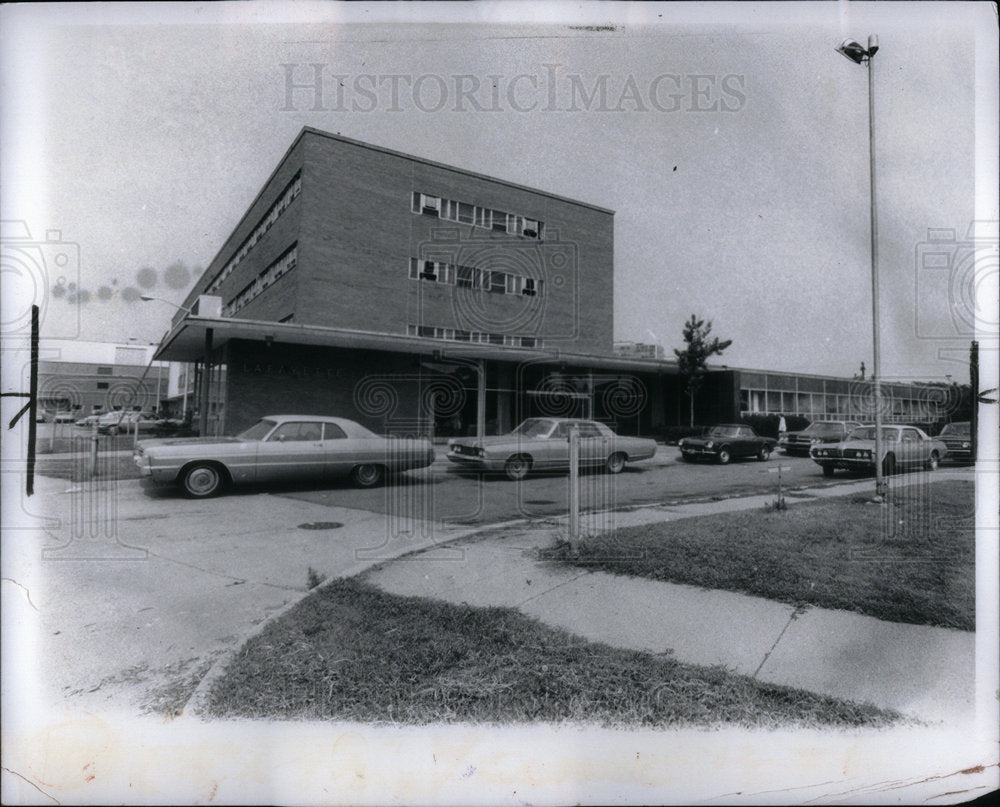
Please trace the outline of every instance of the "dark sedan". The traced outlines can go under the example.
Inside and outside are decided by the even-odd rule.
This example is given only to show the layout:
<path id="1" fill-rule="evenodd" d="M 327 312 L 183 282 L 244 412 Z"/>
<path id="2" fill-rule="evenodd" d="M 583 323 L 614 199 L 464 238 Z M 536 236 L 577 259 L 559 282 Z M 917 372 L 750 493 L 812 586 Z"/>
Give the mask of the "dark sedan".
<path id="1" fill-rule="evenodd" d="M 803 431 L 790 432 L 783 437 L 779 444 L 780 448 L 787 454 L 803 456 L 809 456 L 811 448 L 818 445 L 829 443 L 837 443 L 843 441 L 851 430 L 863 425 L 855 421 L 844 421 L 825 420 L 813 422 Z"/>
<path id="2" fill-rule="evenodd" d="M 947 423 L 937 437 L 946 445 L 949 459 L 959 462 L 971 462 L 972 458 L 971 444 L 972 446 L 971 425 L 970 421 Z"/>
<path id="3" fill-rule="evenodd" d="M 777 442 L 772 438 L 758 436 L 752 427 L 740 424 L 722 424 L 710 428 L 704 436 L 683 438 L 679 443 L 682 458 L 687 462 L 702 458 L 708 458 L 726 465 L 731 459 L 741 457 L 755 457 L 761 461 L 767 461 Z"/>

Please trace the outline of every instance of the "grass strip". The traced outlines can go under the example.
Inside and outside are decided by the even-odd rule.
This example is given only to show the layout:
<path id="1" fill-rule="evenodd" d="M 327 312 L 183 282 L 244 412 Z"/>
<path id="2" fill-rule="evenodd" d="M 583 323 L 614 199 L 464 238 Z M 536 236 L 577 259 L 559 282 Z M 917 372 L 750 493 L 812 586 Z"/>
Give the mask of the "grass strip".
<path id="1" fill-rule="evenodd" d="M 780 686 L 769 685 L 717 668 L 703 668 L 652 655 L 591 643 L 506 608 L 478 608 L 389 594 L 356 579 L 338 580 L 314 593 L 247 643 L 208 694 L 208 712 L 219 717 L 326 719 L 401 724 L 462 721 L 498 724 L 565 721 L 616 726 L 870 727 L 887 725 L 901 719 L 896 713 Z"/>
<path id="2" fill-rule="evenodd" d="M 742 511 L 627 528 L 581 541 L 572 553 L 565 545 L 547 553 L 547 557 L 612 573 L 745 593 L 791 604 L 850 610 L 888 621 L 975 630 L 975 490 L 972 481 L 950 480 L 896 488 L 886 505 L 870 504 L 870 494 L 845 497 L 832 501 L 798 504 L 787 510 Z"/>

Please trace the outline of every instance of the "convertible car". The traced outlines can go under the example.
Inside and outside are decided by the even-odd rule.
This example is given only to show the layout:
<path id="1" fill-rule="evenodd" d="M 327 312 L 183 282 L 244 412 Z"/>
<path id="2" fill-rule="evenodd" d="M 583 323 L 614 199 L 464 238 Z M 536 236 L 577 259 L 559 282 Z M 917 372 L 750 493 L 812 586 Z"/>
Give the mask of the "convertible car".
<path id="1" fill-rule="evenodd" d="M 897 471 L 909 468 L 924 468 L 934 471 L 947 453 L 947 446 L 943 441 L 930 437 L 917 427 L 891 425 L 882 427 L 882 470 L 884 475 L 891 475 Z M 852 430 L 845 440 L 833 445 L 820 445 L 812 447 L 810 457 L 822 467 L 824 476 L 833 476 L 836 469 L 875 472 L 875 426 L 863 426 Z"/>
<path id="2" fill-rule="evenodd" d="M 653 457 L 656 451 L 654 439 L 618 436 L 604 424 L 590 420 L 558 418 L 529 418 L 508 434 L 481 438 L 452 438 L 448 444 L 448 459 L 466 468 L 482 472 L 504 472 L 511 480 L 520 480 L 533 470 L 563 470 L 569 468 L 569 439 L 571 429 L 575 426 L 579 433 L 579 453 L 581 467 L 604 467 L 609 473 L 616 474 L 622 471 L 627 463 Z"/>
<path id="3" fill-rule="evenodd" d="M 755 457 L 762 461 L 767 461 L 777 442 L 772 438 L 758 436 L 752 427 L 740 424 L 723 424 L 711 427 L 704 436 L 683 438 L 679 443 L 682 458 L 689 462 L 701 458 L 708 458 L 724 464 L 737 457 Z"/>
<path id="4" fill-rule="evenodd" d="M 360 488 L 379 485 L 387 473 L 430 466 L 434 460 L 434 451 L 429 439 L 380 437 L 354 421 L 333 417 L 279 415 L 265 417 L 253 426 L 234 437 L 181 438 L 142 440 L 137 443 L 134 460 L 141 473 L 156 482 L 179 484 L 188 497 L 203 498 L 214 495 L 231 483 L 280 481 L 301 478 L 325 479 L 348 475 Z"/>

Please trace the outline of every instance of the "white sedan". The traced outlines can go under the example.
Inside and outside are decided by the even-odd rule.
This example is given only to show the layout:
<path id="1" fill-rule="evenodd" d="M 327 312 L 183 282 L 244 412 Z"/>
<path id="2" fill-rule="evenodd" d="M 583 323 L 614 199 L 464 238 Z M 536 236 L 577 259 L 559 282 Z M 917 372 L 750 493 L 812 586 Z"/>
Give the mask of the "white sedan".
<path id="1" fill-rule="evenodd" d="M 177 438 L 142 440 L 136 446 L 134 460 L 141 473 L 155 482 L 179 484 L 187 495 L 197 498 L 212 496 L 231 483 L 256 483 L 297 479 L 330 479 L 348 475 L 359 487 L 371 487 L 382 482 L 386 474 L 429 466 L 434 460 L 433 446 L 427 438 L 382 437 L 349 419 L 308 415 L 278 415 L 263 418 L 255 425 L 233 437 Z"/>

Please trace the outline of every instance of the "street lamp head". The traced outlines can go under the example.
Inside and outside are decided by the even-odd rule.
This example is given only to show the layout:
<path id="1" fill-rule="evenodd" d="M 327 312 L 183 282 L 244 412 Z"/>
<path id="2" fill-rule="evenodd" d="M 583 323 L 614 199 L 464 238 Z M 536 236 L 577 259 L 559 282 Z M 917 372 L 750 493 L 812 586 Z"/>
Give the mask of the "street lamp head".
<path id="1" fill-rule="evenodd" d="M 860 64 L 864 61 L 865 57 L 869 56 L 870 52 L 865 50 L 857 41 L 850 39 L 846 39 L 842 43 L 836 50 L 855 63 Z M 876 42 L 875 46 L 877 50 L 877 37 L 875 37 Z"/>

